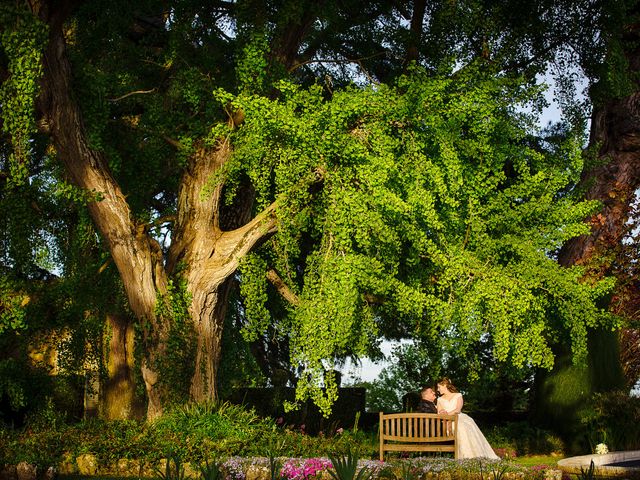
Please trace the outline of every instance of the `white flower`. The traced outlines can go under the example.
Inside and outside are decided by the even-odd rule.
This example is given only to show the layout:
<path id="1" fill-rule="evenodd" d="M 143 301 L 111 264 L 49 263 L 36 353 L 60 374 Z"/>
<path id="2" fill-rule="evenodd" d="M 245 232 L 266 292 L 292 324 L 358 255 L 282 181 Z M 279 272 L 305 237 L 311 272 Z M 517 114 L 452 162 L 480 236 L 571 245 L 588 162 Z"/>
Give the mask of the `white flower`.
<path id="1" fill-rule="evenodd" d="M 603 443 L 599 443 L 601 444 L 596 445 L 595 449 L 595 453 L 599 455 L 606 454 L 609 452 L 607 445 Z"/>

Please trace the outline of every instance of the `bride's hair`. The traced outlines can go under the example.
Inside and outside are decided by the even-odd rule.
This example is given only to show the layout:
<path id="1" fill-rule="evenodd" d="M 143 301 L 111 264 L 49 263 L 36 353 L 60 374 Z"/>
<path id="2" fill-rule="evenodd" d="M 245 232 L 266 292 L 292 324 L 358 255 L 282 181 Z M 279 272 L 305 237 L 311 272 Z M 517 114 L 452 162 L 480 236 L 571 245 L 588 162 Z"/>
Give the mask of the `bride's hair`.
<path id="1" fill-rule="evenodd" d="M 458 389 L 454 386 L 449 378 L 445 377 L 443 377 L 438 383 L 438 385 L 444 385 L 449 391 L 453 393 L 457 393 Z"/>

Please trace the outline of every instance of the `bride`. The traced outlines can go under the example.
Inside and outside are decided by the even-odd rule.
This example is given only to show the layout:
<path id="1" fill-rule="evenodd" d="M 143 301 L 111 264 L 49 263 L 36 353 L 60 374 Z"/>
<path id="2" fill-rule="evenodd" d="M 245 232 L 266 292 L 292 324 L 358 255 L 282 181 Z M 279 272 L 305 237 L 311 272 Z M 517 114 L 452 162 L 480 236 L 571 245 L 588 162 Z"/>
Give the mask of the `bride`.
<path id="1" fill-rule="evenodd" d="M 482 457 L 492 459 L 499 459 L 472 418 L 461 412 L 463 405 L 463 398 L 461 394 L 448 378 L 443 378 L 437 385 L 438 392 L 441 396 L 437 399 L 437 408 L 439 414 L 458 414 L 458 424 L 457 440 L 459 444 L 458 458 L 473 458 Z"/>

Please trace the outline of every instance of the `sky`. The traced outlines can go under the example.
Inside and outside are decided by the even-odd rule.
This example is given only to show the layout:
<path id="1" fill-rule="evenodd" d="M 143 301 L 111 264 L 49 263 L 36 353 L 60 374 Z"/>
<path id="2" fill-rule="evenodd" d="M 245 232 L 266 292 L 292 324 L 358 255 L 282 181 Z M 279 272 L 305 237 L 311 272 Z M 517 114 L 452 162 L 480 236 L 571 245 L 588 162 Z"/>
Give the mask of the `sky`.
<path id="1" fill-rule="evenodd" d="M 374 363 L 369 358 L 364 358 L 359 366 L 348 360 L 346 364 L 342 370 L 343 374 L 343 381 L 346 383 L 351 383 L 354 379 L 359 379 L 363 381 L 372 381 L 377 379 L 381 371 L 389 363 L 387 362 Z M 393 347 L 401 343 L 397 341 L 393 342 L 385 341 L 381 345 L 381 349 L 385 357 L 389 357 L 393 349 Z"/>

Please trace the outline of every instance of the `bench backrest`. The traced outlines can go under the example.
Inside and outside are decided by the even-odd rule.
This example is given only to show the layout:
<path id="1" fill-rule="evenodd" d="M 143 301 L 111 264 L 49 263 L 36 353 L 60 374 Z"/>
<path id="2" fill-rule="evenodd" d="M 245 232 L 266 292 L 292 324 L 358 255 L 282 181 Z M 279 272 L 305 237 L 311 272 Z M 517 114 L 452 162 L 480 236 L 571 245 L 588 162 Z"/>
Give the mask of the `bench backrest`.
<path id="1" fill-rule="evenodd" d="M 383 459 L 384 451 L 446 451 L 453 452 L 457 458 L 457 415 L 430 414 L 424 413 L 408 413 L 386 414 L 380 412 L 380 423 L 379 427 L 380 437 L 380 458 Z"/>

